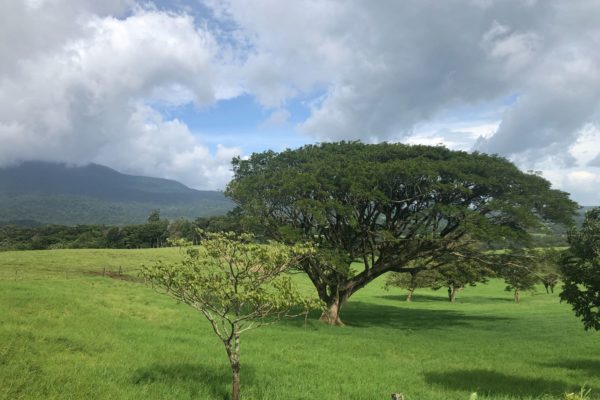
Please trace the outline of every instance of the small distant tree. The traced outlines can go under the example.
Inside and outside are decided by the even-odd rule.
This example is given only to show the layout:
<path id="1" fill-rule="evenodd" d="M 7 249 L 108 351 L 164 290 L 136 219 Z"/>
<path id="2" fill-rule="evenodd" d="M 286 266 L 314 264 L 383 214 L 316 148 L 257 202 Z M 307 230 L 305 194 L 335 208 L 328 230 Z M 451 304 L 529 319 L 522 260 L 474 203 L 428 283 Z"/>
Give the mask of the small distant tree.
<path id="1" fill-rule="evenodd" d="M 494 275 L 494 271 L 486 264 L 474 260 L 466 259 L 457 259 L 446 263 L 437 268 L 437 272 L 440 277 L 437 282 L 440 282 L 439 286 L 432 288 L 437 289 L 441 287 L 447 287 L 448 293 L 448 301 L 455 302 L 458 292 L 462 290 L 467 286 L 476 286 L 477 283 L 485 283 L 490 276 Z"/>
<path id="2" fill-rule="evenodd" d="M 552 272 L 548 272 L 543 274 L 540 279 L 547 293 L 547 294 L 554 293 L 554 289 L 558 283 L 560 279 L 560 274 Z"/>
<path id="3" fill-rule="evenodd" d="M 507 284 L 505 290 L 513 292 L 514 300 L 516 303 L 520 303 L 521 293 L 523 291 L 533 290 L 536 284 L 539 280 L 539 277 L 535 270 L 535 265 L 528 265 L 506 264 L 500 270 L 500 274 Z"/>
<path id="4" fill-rule="evenodd" d="M 547 248 L 536 251 L 537 255 L 538 275 L 540 281 L 546 290 L 547 294 L 554 293 L 554 288 L 562 278 L 559 263 L 560 263 L 561 251 L 551 248 Z"/>
<path id="5" fill-rule="evenodd" d="M 251 234 L 239 234 L 229 233 L 207 233 L 200 249 L 188 246 L 185 250 L 183 260 L 176 263 L 167 263 L 159 262 L 152 266 L 143 268 L 142 276 L 153 285 L 179 301 L 189 305 L 201 313 L 210 323 L 214 332 L 223 343 L 229 360 L 232 372 L 232 400 L 240 400 L 240 336 L 243 332 L 263 325 L 272 323 L 282 318 L 307 313 L 310 309 L 318 307 L 318 301 L 304 296 L 297 291 L 286 272 L 296 265 L 309 251 L 307 247 L 297 246 L 291 247 L 279 243 L 257 244 Z"/>
<path id="6" fill-rule="evenodd" d="M 195 245 L 199 243 L 198 235 L 194 226 L 193 222 L 182 218 L 178 218 L 170 223 L 168 227 L 168 238 L 172 240 L 184 239 L 190 242 Z"/>
<path id="7" fill-rule="evenodd" d="M 561 269 L 564 276 L 564 287 L 560 295 L 561 299 L 571 304 L 576 315 L 582 319 L 586 330 L 591 329 L 600 330 L 600 208 L 596 208 L 587 212 L 581 229 L 571 231 L 568 236 L 570 247 L 561 258 Z"/>
<path id="8" fill-rule="evenodd" d="M 156 209 L 151 211 L 147 219 L 147 222 L 151 223 L 153 222 L 157 222 L 161 220 L 160 215 L 160 210 L 158 209 Z"/>
<path id="9" fill-rule="evenodd" d="M 399 287 L 407 290 L 406 301 L 411 302 L 415 290 L 421 288 L 429 288 L 440 287 L 442 277 L 437 271 L 424 269 L 415 268 L 403 273 L 393 272 L 387 274 L 385 288 L 387 290 L 391 287 Z"/>
<path id="10" fill-rule="evenodd" d="M 169 221 L 166 219 L 161 219 L 160 210 L 153 210 L 148 217 L 147 223 L 139 227 L 140 239 L 150 247 L 160 248 L 165 245 L 168 234 Z"/>
<path id="11" fill-rule="evenodd" d="M 511 259 L 500 264 L 497 268 L 498 275 L 504 279 L 507 285 L 505 290 L 513 292 L 515 302 L 519 304 L 522 291 L 535 290 L 536 284 L 542 283 L 545 288 L 547 293 L 553 292 L 556 285 L 561 278 L 558 262 L 560 257 L 560 251 L 550 248 L 543 249 L 523 249 L 504 255 L 505 257 Z"/>
<path id="12" fill-rule="evenodd" d="M 106 247 L 111 248 L 119 248 L 123 246 L 123 233 L 119 227 L 111 227 L 106 231 L 105 235 L 105 239 Z"/>

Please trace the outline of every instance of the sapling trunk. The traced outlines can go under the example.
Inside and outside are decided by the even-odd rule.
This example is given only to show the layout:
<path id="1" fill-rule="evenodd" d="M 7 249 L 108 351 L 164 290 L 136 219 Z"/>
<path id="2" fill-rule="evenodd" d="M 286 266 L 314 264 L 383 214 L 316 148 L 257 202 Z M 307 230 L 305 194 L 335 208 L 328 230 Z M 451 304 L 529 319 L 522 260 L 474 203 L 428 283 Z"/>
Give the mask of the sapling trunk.
<path id="1" fill-rule="evenodd" d="M 240 400 L 240 366 L 239 362 L 235 364 L 232 364 L 232 400 Z"/>
<path id="2" fill-rule="evenodd" d="M 238 328 L 234 326 L 234 332 L 232 336 L 224 341 L 225 346 L 230 363 L 232 372 L 232 400 L 240 400 L 241 391 L 240 380 L 240 374 L 241 366 L 240 362 L 239 339 L 239 335 Z"/>

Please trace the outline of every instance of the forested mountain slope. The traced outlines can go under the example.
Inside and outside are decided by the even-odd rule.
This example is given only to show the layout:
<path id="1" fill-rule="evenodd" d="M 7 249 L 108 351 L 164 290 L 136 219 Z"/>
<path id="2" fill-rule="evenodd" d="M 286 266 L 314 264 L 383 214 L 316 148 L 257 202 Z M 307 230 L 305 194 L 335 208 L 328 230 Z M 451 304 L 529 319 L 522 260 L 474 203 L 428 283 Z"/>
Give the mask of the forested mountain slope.
<path id="1" fill-rule="evenodd" d="M 151 210 L 160 209 L 163 216 L 171 219 L 181 217 L 187 218 L 223 214 L 232 208 L 232 204 L 221 192 L 195 190 L 173 180 L 123 174 L 110 168 L 95 164 L 80 167 L 54 163 L 40 162 L 26 162 L 18 166 L 0 168 L 0 222 L 25 220 L 68 225 L 81 224 L 124 224 L 144 222 Z"/>

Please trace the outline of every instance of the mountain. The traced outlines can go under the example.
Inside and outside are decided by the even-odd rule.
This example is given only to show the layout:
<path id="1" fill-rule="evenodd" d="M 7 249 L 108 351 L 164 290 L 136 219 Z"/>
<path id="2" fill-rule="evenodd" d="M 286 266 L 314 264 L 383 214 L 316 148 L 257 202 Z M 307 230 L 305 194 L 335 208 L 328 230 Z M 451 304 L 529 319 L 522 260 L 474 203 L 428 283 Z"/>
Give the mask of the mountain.
<path id="1" fill-rule="evenodd" d="M 66 225 L 93 224 L 119 225 L 144 222 L 152 210 L 160 209 L 161 216 L 171 219 L 182 217 L 190 219 L 198 217 L 224 214 L 233 207 L 233 203 L 220 192 L 195 190 L 173 180 L 123 174 L 110 168 L 95 164 L 84 166 L 70 166 L 65 164 L 31 161 L 12 167 L 0 168 L 0 221 L 33 221 Z"/>

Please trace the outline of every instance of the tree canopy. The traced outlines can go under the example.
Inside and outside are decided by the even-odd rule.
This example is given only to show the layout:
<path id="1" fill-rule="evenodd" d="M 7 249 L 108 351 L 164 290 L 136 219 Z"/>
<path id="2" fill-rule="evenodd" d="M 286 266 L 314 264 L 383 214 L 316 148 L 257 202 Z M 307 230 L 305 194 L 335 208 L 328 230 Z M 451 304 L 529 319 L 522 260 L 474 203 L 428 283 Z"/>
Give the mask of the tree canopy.
<path id="1" fill-rule="evenodd" d="M 313 283 L 320 297 L 329 306 L 321 319 L 333 324 L 342 324 L 338 314 L 342 305 L 353 293 L 387 271 L 407 272 L 407 263 L 422 258 L 435 262 L 444 258 L 470 258 L 474 242 L 526 240 L 529 230 L 545 220 L 569 224 L 577 205 L 563 192 L 551 189 L 549 182 L 537 175 L 524 173 L 506 159 L 498 156 L 449 150 L 440 146 L 412 146 L 401 144 L 364 144 L 357 141 L 311 145 L 278 153 L 271 151 L 253 154 L 247 159 L 233 159 L 234 177 L 225 192 L 240 206 L 242 222 L 270 237 L 293 243 L 299 239 L 313 241 L 319 249 L 318 255 L 304 261 L 302 267 Z"/>
<path id="2" fill-rule="evenodd" d="M 582 319 L 586 330 L 591 329 L 600 330 L 600 207 L 587 212 L 582 226 L 580 230 L 573 229 L 570 233 L 568 239 L 570 247 L 563 256 L 561 266 L 564 282 L 564 288 L 560 295 L 561 299 L 571 304 L 576 315 Z"/>

